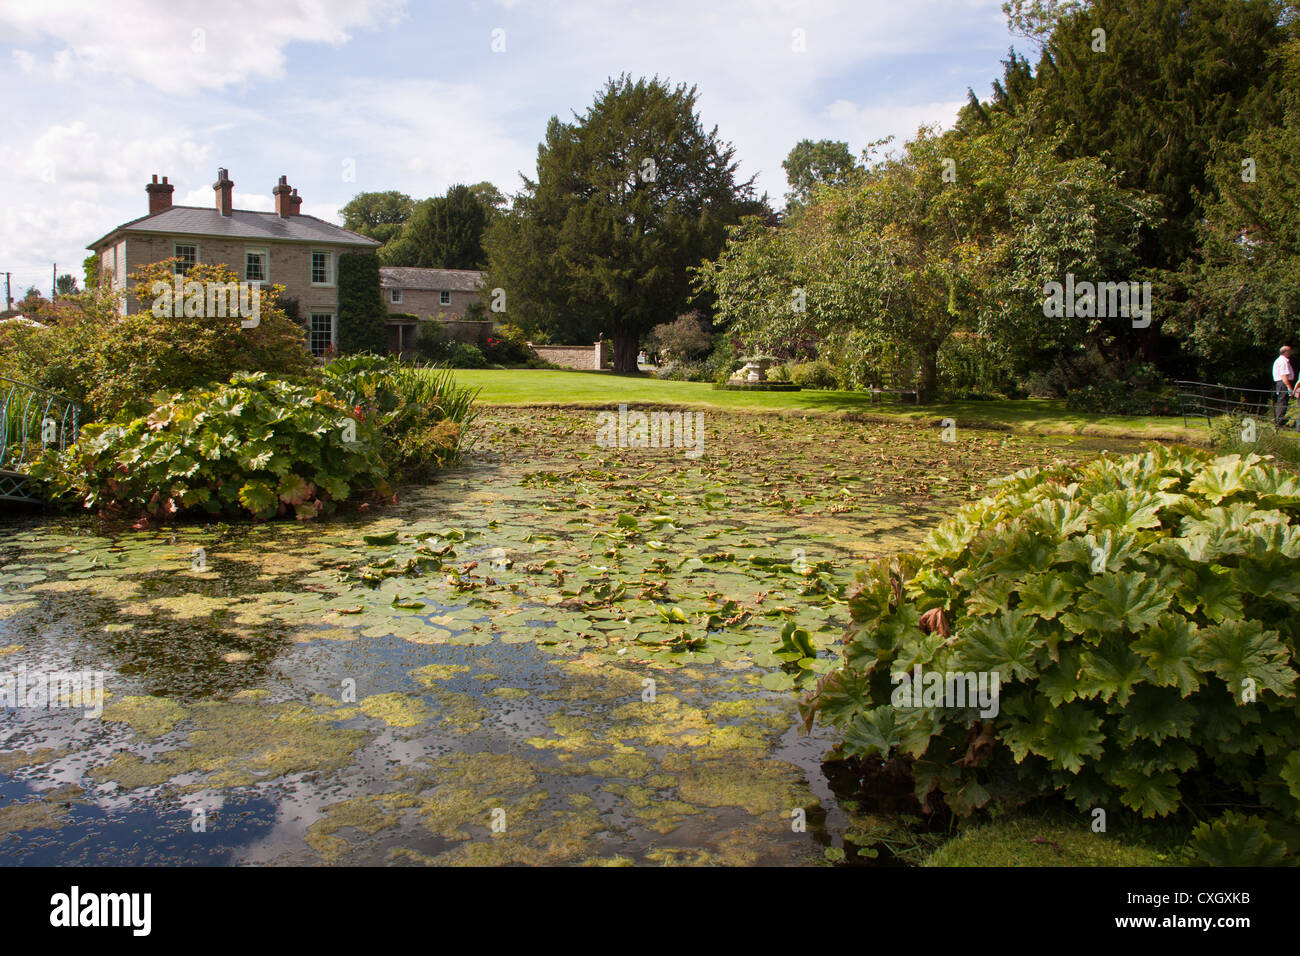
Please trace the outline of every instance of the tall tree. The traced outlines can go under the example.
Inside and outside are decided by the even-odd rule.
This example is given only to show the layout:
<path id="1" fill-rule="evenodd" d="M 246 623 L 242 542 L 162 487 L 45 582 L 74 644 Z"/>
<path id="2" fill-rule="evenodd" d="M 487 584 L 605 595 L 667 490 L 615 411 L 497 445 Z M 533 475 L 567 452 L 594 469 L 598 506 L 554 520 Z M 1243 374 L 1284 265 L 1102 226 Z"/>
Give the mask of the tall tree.
<path id="1" fill-rule="evenodd" d="M 702 127 L 695 109 L 697 94 L 693 87 L 624 76 L 608 82 L 586 113 L 567 124 L 552 116 L 538 154 L 536 181 L 527 179 L 511 213 L 489 235 L 489 286 L 503 289 L 512 321 L 572 341 L 603 333 L 613 338 L 615 370 L 635 373 L 639 341 L 644 333 L 685 311 L 691 294 L 689 268 L 716 254 L 725 239 L 725 229 L 743 215 L 763 212 L 763 201 L 755 198 L 751 182 L 737 183 L 733 148 Z"/>
<path id="2" fill-rule="evenodd" d="M 396 236 L 411 215 L 414 205 L 409 195 L 396 191 L 360 192 L 341 209 L 345 228 L 381 242 L 386 243 Z"/>
<path id="3" fill-rule="evenodd" d="M 469 270 L 482 268 L 485 263 L 483 239 L 488 220 L 487 210 L 470 186 L 454 185 L 448 189 L 445 196 L 432 198 L 419 202 L 398 235 L 380 250 L 380 259 L 386 266 L 412 266 Z"/>
<path id="4" fill-rule="evenodd" d="M 805 139 L 794 146 L 782 164 L 791 190 L 786 195 L 787 209 L 791 210 L 806 203 L 818 185 L 846 185 L 858 169 L 857 164 L 846 142 L 827 140 L 813 141 Z"/>
<path id="5" fill-rule="evenodd" d="M 1177 312 L 1187 293 L 1181 272 L 1198 245 L 1197 225 L 1214 190 L 1208 170 L 1216 144 L 1239 143 L 1251 130 L 1278 123 L 1278 78 L 1268 64 L 1285 37 L 1284 21 L 1291 4 L 1272 0 L 1096 0 L 1079 3 L 1031 0 L 1006 4 L 1013 28 L 1044 43 L 1034 82 L 1042 97 L 1041 126 L 1036 135 L 1050 135 L 1057 127 L 1066 131 L 1058 151 L 1063 158 L 1099 157 L 1119 173 L 1121 185 L 1161 197 L 1164 213 L 1142 234 L 1141 263 L 1157 287 L 1156 310 L 1151 326 L 1120 341 L 1132 358 L 1163 363 L 1168 371 L 1178 371 L 1180 342 L 1161 332 L 1165 321 Z M 1013 62 L 1006 77 L 1022 87 L 1018 64 Z"/>
<path id="6" fill-rule="evenodd" d="M 1255 130 L 1239 144 L 1220 144 L 1210 168 L 1211 196 L 1197 230 L 1201 239 L 1200 258 L 1187 264 L 1186 274 L 1191 290 L 1187 305 L 1171 324 L 1189 343 L 1201 364 L 1198 373 L 1218 381 L 1258 387 L 1266 374 L 1265 361 L 1296 335 L 1296 318 L 1300 313 L 1300 207 L 1300 39 L 1291 39 L 1279 52 L 1274 69 L 1282 81 L 1282 122 Z M 1300 35 L 1300 22 L 1292 21 L 1288 28 Z"/>
<path id="7" fill-rule="evenodd" d="M 509 206 L 509 199 L 492 183 L 488 181 L 482 181 L 469 187 L 491 218 L 506 212 Z"/>

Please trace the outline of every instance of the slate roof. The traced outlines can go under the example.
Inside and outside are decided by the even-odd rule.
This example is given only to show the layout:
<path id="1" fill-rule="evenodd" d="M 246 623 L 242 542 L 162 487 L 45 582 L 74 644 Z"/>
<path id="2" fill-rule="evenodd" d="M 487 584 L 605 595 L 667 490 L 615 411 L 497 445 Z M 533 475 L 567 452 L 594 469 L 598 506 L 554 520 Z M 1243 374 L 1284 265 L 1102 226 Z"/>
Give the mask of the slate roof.
<path id="1" fill-rule="evenodd" d="M 298 214 L 283 218 L 274 212 L 233 210 L 231 217 L 223 217 L 216 208 L 173 206 L 165 210 L 122 224 L 86 248 L 94 250 L 118 232 L 141 232 L 237 239 L 272 240 L 378 247 L 381 243 L 309 215 Z"/>
<path id="2" fill-rule="evenodd" d="M 417 267 L 396 267 L 380 266 L 380 286 L 386 289 L 393 288 L 416 291 L 457 291 L 470 292 L 477 291 L 483 284 L 482 272 L 474 270 L 451 270 Z"/>

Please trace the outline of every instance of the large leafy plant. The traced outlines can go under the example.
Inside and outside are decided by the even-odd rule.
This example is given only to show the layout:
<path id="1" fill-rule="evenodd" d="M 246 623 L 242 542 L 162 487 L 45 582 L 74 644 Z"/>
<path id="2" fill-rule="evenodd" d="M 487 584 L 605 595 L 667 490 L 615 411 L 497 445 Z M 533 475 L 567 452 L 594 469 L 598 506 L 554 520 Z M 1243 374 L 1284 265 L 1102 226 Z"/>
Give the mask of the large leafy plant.
<path id="1" fill-rule="evenodd" d="M 287 514 L 306 519 L 333 510 L 338 502 L 367 493 L 390 494 L 375 430 L 331 392 L 271 379 L 261 373 L 236 373 L 227 384 L 192 388 L 161 402 L 152 413 L 123 423 L 86 425 L 77 444 L 61 459 L 38 462 L 39 475 L 53 480 L 56 492 L 70 493 L 102 513 L 152 518 L 192 511 L 234 516 L 266 518 Z"/>
<path id="2" fill-rule="evenodd" d="M 1000 481 L 993 495 L 969 506 L 933 531 L 917 554 L 870 564 L 849 600 L 852 617 L 842 663 L 802 705 L 807 721 L 817 718 L 839 730 L 841 757 L 910 770 L 918 799 L 931 806 L 940 798 L 958 814 L 1057 790 L 1082 808 L 1126 807 L 1146 817 L 1170 815 L 1186 800 L 1234 795 L 1294 817 L 1300 804 L 1300 714 L 1295 691 L 1300 591 L 1300 480 L 1257 457 L 1161 449 L 1124 457 L 1102 457 L 1074 471 L 1065 464 L 1020 472 Z M 998 713 L 981 717 L 977 708 L 948 698 L 890 699 L 917 666 L 924 672 L 998 674 Z"/>

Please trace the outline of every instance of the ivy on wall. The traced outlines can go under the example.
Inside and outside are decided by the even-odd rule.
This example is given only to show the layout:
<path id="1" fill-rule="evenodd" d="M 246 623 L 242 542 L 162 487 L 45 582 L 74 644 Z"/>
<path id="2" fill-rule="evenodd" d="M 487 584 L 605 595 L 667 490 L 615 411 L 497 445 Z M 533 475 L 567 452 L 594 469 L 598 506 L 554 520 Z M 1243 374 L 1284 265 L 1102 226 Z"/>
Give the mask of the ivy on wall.
<path id="1" fill-rule="evenodd" d="M 364 253 L 341 253 L 338 258 L 338 321 L 337 342 L 340 353 L 347 354 L 370 352 L 382 354 L 387 350 L 386 331 L 386 312 L 380 289 L 379 262 L 377 255 Z"/>

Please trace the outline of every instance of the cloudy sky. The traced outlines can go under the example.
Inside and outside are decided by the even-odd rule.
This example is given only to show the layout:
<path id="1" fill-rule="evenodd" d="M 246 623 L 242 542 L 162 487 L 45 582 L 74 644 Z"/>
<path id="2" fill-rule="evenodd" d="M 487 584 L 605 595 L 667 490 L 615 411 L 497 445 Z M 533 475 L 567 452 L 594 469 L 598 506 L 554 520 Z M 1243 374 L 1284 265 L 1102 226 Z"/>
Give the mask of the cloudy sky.
<path id="1" fill-rule="evenodd" d="M 780 162 L 798 139 L 846 140 L 855 152 L 882 135 L 908 136 L 922 123 L 950 124 L 970 87 L 984 97 L 1012 40 L 997 0 L 257 0 L 0 0 L 0 87 L 5 90 L 6 133 L 0 140 L 0 272 L 12 272 L 15 299 L 32 283 L 49 292 L 52 263 L 80 278 L 87 243 L 148 210 L 144 186 L 153 173 L 170 176 L 177 204 L 211 206 L 217 167 L 229 168 L 238 208 L 272 210 L 271 189 L 282 173 L 299 189 L 305 212 L 339 223 L 338 208 L 359 191 L 397 189 L 419 198 L 441 193 L 452 183 L 490 180 L 508 194 L 519 189 L 519 171 L 531 173 L 548 118 L 584 111 L 607 78 L 623 72 L 697 85 L 702 121 L 736 146 L 742 172 L 778 201 L 787 188 Z"/>

